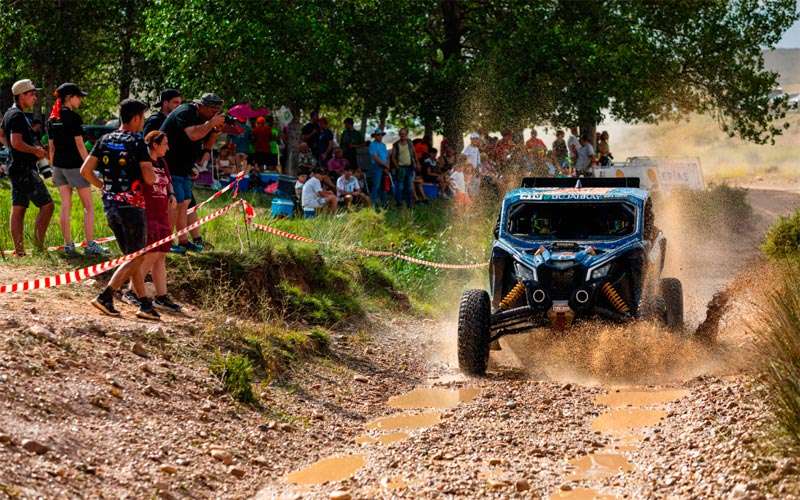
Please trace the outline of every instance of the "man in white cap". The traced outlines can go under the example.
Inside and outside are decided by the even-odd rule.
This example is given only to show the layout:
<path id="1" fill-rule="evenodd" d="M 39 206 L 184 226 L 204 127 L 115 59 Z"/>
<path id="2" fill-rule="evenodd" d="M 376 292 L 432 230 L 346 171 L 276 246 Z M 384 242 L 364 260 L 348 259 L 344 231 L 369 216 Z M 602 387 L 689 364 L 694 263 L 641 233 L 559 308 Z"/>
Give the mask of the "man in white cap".
<path id="1" fill-rule="evenodd" d="M 467 159 L 478 172 L 481 164 L 480 141 L 480 136 L 477 132 L 473 132 L 469 135 L 470 143 L 465 146 L 462 152 L 467 158 Z"/>
<path id="2" fill-rule="evenodd" d="M 39 145 L 28 118 L 23 111 L 32 109 L 38 98 L 37 89 L 31 80 L 25 79 L 14 83 L 12 87 L 15 103 L 4 114 L 1 126 L 3 141 L 10 150 L 10 162 L 8 172 L 12 190 L 12 208 L 10 222 L 10 227 L 14 248 L 14 256 L 25 256 L 23 239 L 24 219 L 27 208 L 31 202 L 40 209 L 36 219 L 34 237 L 36 246 L 42 249 L 46 232 L 54 210 L 53 201 L 38 171 L 37 162 L 47 157 L 47 151 Z"/>

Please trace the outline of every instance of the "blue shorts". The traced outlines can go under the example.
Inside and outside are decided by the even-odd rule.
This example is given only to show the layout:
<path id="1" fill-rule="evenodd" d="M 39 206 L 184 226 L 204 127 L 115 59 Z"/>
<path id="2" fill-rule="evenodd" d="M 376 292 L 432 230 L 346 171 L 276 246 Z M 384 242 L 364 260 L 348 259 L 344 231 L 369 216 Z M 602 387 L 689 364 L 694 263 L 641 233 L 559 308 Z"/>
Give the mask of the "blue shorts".
<path id="1" fill-rule="evenodd" d="M 181 203 L 192 199 L 192 194 L 193 182 L 191 178 L 187 177 L 173 176 L 172 177 L 172 183 L 177 203 Z"/>

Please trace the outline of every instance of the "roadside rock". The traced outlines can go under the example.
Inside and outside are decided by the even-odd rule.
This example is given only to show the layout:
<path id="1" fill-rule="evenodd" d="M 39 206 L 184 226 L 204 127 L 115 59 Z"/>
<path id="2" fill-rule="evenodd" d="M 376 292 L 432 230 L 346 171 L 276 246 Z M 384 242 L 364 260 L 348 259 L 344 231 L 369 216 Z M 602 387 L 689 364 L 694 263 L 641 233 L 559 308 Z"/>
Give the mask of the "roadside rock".
<path id="1" fill-rule="evenodd" d="M 165 474 L 176 474 L 178 470 L 176 466 L 165 464 L 166 465 L 162 465 L 159 469 L 159 471 Z"/>
<path id="2" fill-rule="evenodd" d="M 530 490 L 530 485 L 528 481 L 524 479 L 520 479 L 515 482 L 515 490 L 518 492 L 526 491 Z"/>
<path id="3" fill-rule="evenodd" d="M 226 465 L 231 465 L 233 462 L 233 455 L 228 451 L 223 449 L 217 448 L 212 448 L 210 453 L 213 458 L 221 462 Z"/>
<path id="4" fill-rule="evenodd" d="M 348 491 L 344 490 L 337 490 L 330 493 L 329 498 L 331 500 L 351 500 L 352 496 Z"/>
<path id="5" fill-rule="evenodd" d="M 238 466 L 231 466 L 228 471 L 230 474 L 239 479 L 241 479 L 245 476 L 246 472 L 245 471 L 242 467 Z"/>
<path id="6" fill-rule="evenodd" d="M 133 344 L 132 349 L 131 349 L 133 353 L 145 359 L 150 358 L 150 354 L 149 353 L 143 345 L 137 342 Z"/>
<path id="7" fill-rule="evenodd" d="M 22 442 L 22 447 L 29 452 L 34 453 L 40 455 L 47 453 L 50 449 L 49 447 L 38 441 L 30 439 L 27 439 Z"/>

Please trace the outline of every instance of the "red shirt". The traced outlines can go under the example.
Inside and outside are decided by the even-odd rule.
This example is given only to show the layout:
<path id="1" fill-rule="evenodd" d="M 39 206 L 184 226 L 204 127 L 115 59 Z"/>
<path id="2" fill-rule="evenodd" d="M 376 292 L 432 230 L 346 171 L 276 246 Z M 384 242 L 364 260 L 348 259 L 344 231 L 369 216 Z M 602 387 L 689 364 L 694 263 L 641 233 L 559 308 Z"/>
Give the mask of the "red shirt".
<path id="1" fill-rule="evenodd" d="M 429 150 L 428 145 L 424 142 L 420 142 L 414 145 L 415 156 L 417 160 L 417 163 L 419 163 L 420 159 L 425 152 L 426 154 Z"/>
<path id="2" fill-rule="evenodd" d="M 542 140 L 537 137 L 536 138 L 532 137 L 526 142 L 526 146 L 531 149 L 542 149 L 546 150 L 547 149 L 545 144 Z"/>
<path id="3" fill-rule="evenodd" d="M 254 147 L 256 152 L 263 153 L 271 153 L 271 147 L 270 143 L 272 140 L 272 127 L 266 126 L 257 126 L 252 131 L 254 139 Z"/>
<path id="4" fill-rule="evenodd" d="M 171 190 L 171 178 L 165 160 L 160 157 L 157 161 L 153 162 L 153 169 L 155 176 L 155 182 L 151 185 L 143 184 L 143 188 L 142 193 L 144 197 L 144 201 L 146 217 L 148 224 L 155 223 L 169 225 L 168 209 L 169 199 L 169 194 Z"/>

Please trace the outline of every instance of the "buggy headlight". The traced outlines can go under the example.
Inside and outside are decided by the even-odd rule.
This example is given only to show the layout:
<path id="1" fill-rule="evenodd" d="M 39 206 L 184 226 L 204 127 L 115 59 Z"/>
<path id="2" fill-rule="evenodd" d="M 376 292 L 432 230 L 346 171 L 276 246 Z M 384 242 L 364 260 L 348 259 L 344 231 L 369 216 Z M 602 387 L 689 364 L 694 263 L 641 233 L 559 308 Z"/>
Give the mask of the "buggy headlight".
<path id="1" fill-rule="evenodd" d="M 608 263 L 597 268 L 591 270 L 590 273 L 589 279 L 597 279 L 602 278 L 607 276 L 611 268 L 612 263 Z"/>
<path id="2" fill-rule="evenodd" d="M 514 263 L 515 275 L 519 281 L 524 281 L 529 280 L 538 281 L 537 274 L 535 269 L 529 268 L 517 262 Z"/>

